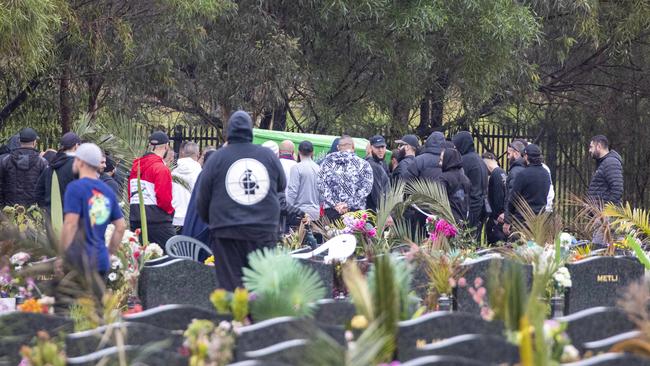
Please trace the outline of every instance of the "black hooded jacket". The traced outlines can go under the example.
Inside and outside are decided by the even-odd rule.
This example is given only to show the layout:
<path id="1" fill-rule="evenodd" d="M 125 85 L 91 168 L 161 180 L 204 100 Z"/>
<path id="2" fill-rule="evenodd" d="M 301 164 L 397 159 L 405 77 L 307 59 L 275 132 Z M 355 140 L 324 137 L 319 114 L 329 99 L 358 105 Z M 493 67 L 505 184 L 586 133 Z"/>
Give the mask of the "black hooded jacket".
<path id="1" fill-rule="evenodd" d="M 507 176 L 504 170 L 497 166 L 490 174 L 488 189 L 488 198 L 492 211 L 491 218 L 496 220 L 501 213 L 504 213 L 505 209 L 506 191 L 506 186 Z"/>
<path id="2" fill-rule="evenodd" d="M 51 196 L 52 172 L 56 171 L 62 199 L 63 199 L 67 185 L 75 179 L 75 178 L 72 168 L 74 160 L 74 156 L 71 156 L 64 152 L 58 152 L 49 167 L 45 169 L 39 178 L 36 189 L 36 196 L 39 206 L 49 209 L 51 201 Z"/>
<path id="3" fill-rule="evenodd" d="M 448 198 L 452 212 L 457 223 L 466 222 L 468 218 L 469 210 L 469 204 L 471 185 L 469 180 L 463 172 L 463 165 L 460 153 L 454 149 L 445 149 L 442 162 L 442 173 L 439 179 L 446 189 Z"/>
<path id="4" fill-rule="evenodd" d="M 440 155 L 445 138 L 443 134 L 439 132 L 433 132 L 427 139 L 422 151 L 408 167 L 406 173 L 401 177 L 405 180 L 409 180 L 418 178 L 423 179 L 435 180 L 441 175 L 442 171 L 439 164 L 440 162 Z"/>
<path id="5" fill-rule="evenodd" d="M 411 164 L 415 163 L 416 157 L 412 155 L 404 156 L 399 162 L 395 169 L 392 173 L 392 179 L 397 180 L 403 180 L 407 179 L 409 175 L 408 170 Z"/>
<path id="6" fill-rule="evenodd" d="M 388 175 L 382 164 L 383 160 L 377 159 L 373 156 L 368 156 L 366 159 L 371 167 L 373 174 L 373 184 L 372 189 L 366 200 L 366 208 L 376 212 L 377 210 L 380 198 L 384 195 L 390 184 Z"/>
<path id="7" fill-rule="evenodd" d="M 35 192 L 36 185 L 41 174 L 47 166 L 46 161 L 39 156 L 39 152 L 32 148 L 25 148 L 22 147 L 12 150 L 10 154 L 4 156 L 0 161 L 0 208 L 6 206 L 11 206 L 18 204 L 27 207 L 37 203 Z"/>
<path id="8" fill-rule="evenodd" d="M 270 149 L 252 144 L 253 137 L 251 117 L 246 113 L 240 110 L 231 116 L 228 123 L 228 145 L 214 152 L 205 164 L 198 189 L 197 207 L 200 217 L 207 223 L 214 236 L 219 238 L 243 240 L 277 240 L 280 211 L 278 192 L 284 192 L 286 185 L 286 178 L 280 162 Z"/>
<path id="9" fill-rule="evenodd" d="M 465 174 L 471 183 L 470 204 L 470 218 L 477 219 L 481 217 L 485 203 L 488 181 L 488 177 L 487 168 L 481 157 L 475 152 L 473 139 L 470 133 L 466 131 L 461 131 L 453 137 L 453 142 L 462 156 L 462 163 Z M 477 223 L 470 223 L 473 225 Z"/>
<path id="10" fill-rule="evenodd" d="M 506 212 L 507 211 L 511 201 L 513 200 L 512 191 L 516 177 L 526 168 L 525 161 L 522 157 L 511 162 L 510 167 L 506 181 L 506 195 L 504 204 Z"/>
<path id="11" fill-rule="evenodd" d="M 599 199 L 606 203 L 620 204 L 622 200 L 624 178 L 623 177 L 622 158 L 616 151 L 612 150 L 608 154 L 597 160 L 597 167 L 589 186 L 588 192 L 588 196 L 595 199 Z"/>
<path id="12" fill-rule="evenodd" d="M 545 209 L 547 202 L 547 197 L 551 183 L 549 174 L 540 162 L 529 165 L 518 174 L 513 184 L 512 190 L 510 194 L 510 198 L 507 203 L 505 218 L 506 223 L 513 223 L 515 218 L 521 222 L 523 219 L 522 214 L 518 212 L 516 202 L 518 197 L 524 200 L 536 214 Z"/>

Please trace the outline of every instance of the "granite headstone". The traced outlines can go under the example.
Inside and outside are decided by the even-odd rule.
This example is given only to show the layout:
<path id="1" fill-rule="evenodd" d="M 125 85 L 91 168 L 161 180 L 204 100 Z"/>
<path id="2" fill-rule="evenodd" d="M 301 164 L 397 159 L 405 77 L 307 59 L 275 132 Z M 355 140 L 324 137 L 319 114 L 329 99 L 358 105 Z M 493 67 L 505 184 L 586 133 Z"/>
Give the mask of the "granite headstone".
<path id="1" fill-rule="evenodd" d="M 139 294 L 143 307 L 147 309 L 166 304 L 189 304 L 210 309 L 214 309 L 209 300 L 209 296 L 218 286 L 214 268 L 188 259 L 176 259 L 157 265 L 143 267 L 139 280 Z"/>
<path id="2" fill-rule="evenodd" d="M 332 264 L 328 264 L 318 259 L 299 259 L 300 262 L 310 268 L 317 272 L 321 279 L 326 290 L 325 295 L 328 299 L 329 298 L 333 297 L 334 285 L 334 267 Z"/>
<path id="3" fill-rule="evenodd" d="M 117 333 L 121 332 L 123 344 L 142 346 L 150 345 L 169 350 L 177 350 L 182 346 L 184 339 L 181 331 L 172 331 L 160 328 L 144 323 L 137 323 L 123 322 L 102 326 L 91 330 L 69 334 L 65 338 L 66 350 L 67 357 L 76 357 L 95 352 L 105 348 L 116 346 Z"/>
<path id="4" fill-rule="evenodd" d="M 105 366 L 120 365 L 119 359 L 121 352 L 125 355 L 127 360 L 127 364 L 131 366 L 151 366 L 155 365 L 176 366 L 184 366 L 188 365 L 188 358 L 179 353 L 156 348 L 155 346 L 139 346 L 127 345 L 119 348 L 111 347 L 95 352 L 77 357 L 69 357 L 66 364 L 69 366 L 96 366 L 101 360 Z"/>
<path id="5" fill-rule="evenodd" d="M 418 318 L 410 320 L 399 322 L 398 327 L 397 347 L 400 360 L 407 360 L 415 357 L 416 353 L 417 344 L 422 342 L 429 343 L 435 341 L 449 338 L 464 334 L 472 334 L 499 335 L 503 333 L 503 326 L 501 322 L 487 322 L 478 315 L 464 312 L 447 312 L 439 311 L 426 314 Z"/>
<path id="6" fill-rule="evenodd" d="M 498 366 L 495 364 L 466 358 L 457 356 L 423 356 L 425 357 L 420 357 L 401 364 L 401 366 Z"/>
<path id="7" fill-rule="evenodd" d="M 287 317 L 278 317 L 247 326 L 239 328 L 236 342 L 235 353 L 235 360 L 240 361 L 248 359 L 247 352 L 261 350 L 276 344 L 291 340 L 302 339 L 313 339 L 319 331 L 313 320 L 301 318 Z"/>
<path id="8" fill-rule="evenodd" d="M 262 349 L 245 352 L 245 358 L 262 361 L 284 363 L 290 365 L 304 365 L 305 355 L 309 345 L 309 341 L 304 339 L 296 339 L 278 343 Z"/>
<path id="9" fill-rule="evenodd" d="M 519 363 L 519 347 L 509 342 L 503 336 L 465 334 L 423 346 L 416 350 L 416 356 L 457 356 L 472 359 L 483 362 L 501 364 L 513 365 Z"/>
<path id="10" fill-rule="evenodd" d="M 602 256 L 589 258 L 573 263 L 567 264 L 566 266 L 571 276 L 572 286 L 567 292 L 565 302 L 565 313 L 568 314 L 596 306 L 615 306 L 621 294 L 630 283 L 640 280 L 644 274 L 644 267 L 636 258 L 628 257 L 619 257 Z"/>
<path id="11" fill-rule="evenodd" d="M 161 328 L 169 330 L 178 330 L 185 331 L 193 319 L 203 319 L 210 320 L 217 324 L 223 320 L 229 321 L 232 320 L 232 316 L 218 314 L 213 310 L 209 310 L 199 307 L 191 305 L 174 304 L 172 305 L 163 305 L 153 308 L 145 310 L 139 313 L 127 315 L 123 317 L 124 321 L 144 323 Z"/>
<path id="12" fill-rule="evenodd" d="M 567 327 L 566 332 L 569 336 L 574 346 L 580 351 L 584 351 L 584 344 L 587 342 L 602 340 L 616 335 L 634 330 L 636 327 L 620 309 L 611 307 L 597 307 L 586 309 L 576 313 L 556 318 L 555 320 L 567 323 Z"/>
<path id="13" fill-rule="evenodd" d="M 317 301 L 317 309 L 314 315 L 314 318 L 317 322 L 332 325 L 344 325 L 350 322 L 350 321 L 354 316 L 356 312 L 354 304 L 346 300 L 324 299 Z"/>
<path id="14" fill-rule="evenodd" d="M 623 333 L 600 340 L 588 342 L 583 343 L 585 354 L 596 354 L 603 353 L 608 351 L 615 345 L 624 341 L 642 337 L 643 333 L 640 331 L 637 330 Z"/>
<path id="15" fill-rule="evenodd" d="M 642 358 L 626 353 L 605 353 L 600 355 L 599 355 L 576 362 L 561 364 L 564 366 L 650 366 L 650 359 Z"/>

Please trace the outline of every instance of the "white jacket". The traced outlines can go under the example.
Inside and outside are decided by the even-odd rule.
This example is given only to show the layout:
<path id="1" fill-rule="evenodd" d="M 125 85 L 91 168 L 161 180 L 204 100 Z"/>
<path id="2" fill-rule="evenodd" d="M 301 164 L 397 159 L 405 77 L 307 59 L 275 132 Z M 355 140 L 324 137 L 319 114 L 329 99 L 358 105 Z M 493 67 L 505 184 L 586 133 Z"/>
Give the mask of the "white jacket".
<path id="1" fill-rule="evenodd" d="M 178 226 L 182 226 L 184 222 L 192 191 L 194 187 L 199 174 L 201 173 L 202 167 L 198 162 L 191 158 L 182 158 L 177 160 L 177 167 L 172 172 L 173 176 L 181 178 L 188 185 L 190 189 L 188 190 L 180 184 L 173 182 L 172 187 L 172 205 L 175 210 L 173 221 L 173 225 Z"/>

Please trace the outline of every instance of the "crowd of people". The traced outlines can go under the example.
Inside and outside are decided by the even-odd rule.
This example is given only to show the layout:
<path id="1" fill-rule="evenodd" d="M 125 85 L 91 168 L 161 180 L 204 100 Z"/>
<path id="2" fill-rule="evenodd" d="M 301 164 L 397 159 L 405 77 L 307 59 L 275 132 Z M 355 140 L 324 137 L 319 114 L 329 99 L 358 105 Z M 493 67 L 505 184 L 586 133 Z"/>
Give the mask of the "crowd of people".
<path id="1" fill-rule="evenodd" d="M 377 210 L 392 181 L 428 180 L 444 186 L 456 223 L 473 230 L 478 239 L 484 231 L 491 244 L 508 240 L 513 231 L 513 223 L 524 219 L 520 200 L 524 202 L 536 213 L 553 210 L 554 192 L 550 170 L 543 162 L 543 154 L 539 146 L 521 139 L 514 139 L 507 147 L 508 169 L 501 168 L 493 152 L 476 153 L 473 136 L 467 131 L 458 132 L 449 140 L 440 132 L 433 132 L 422 145 L 416 135 L 407 135 L 396 141 L 390 162 L 386 161 L 387 143 L 384 136 L 370 137 L 365 159 L 355 154 L 355 141 L 347 134 L 335 139 L 328 153 L 316 160 L 311 141 L 301 141 L 296 151 L 293 141 L 267 142 L 260 146 L 253 144 L 253 122 L 247 112 L 239 111 L 230 116 L 227 126 L 227 142 L 219 148 L 206 148 L 202 153 L 195 142 L 183 142 L 175 168 L 170 169 L 174 156 L 169 137 L 161 130 L 150 134 L 148 153 L 134 161 L 125 188 L 128 193 L 131 229 L 141 228 L 140 199 L 145 207 L 149 241 L 164 245 L 169 238 L 180 233 L 209 244 L 215 257 L 219 284 L 230 291 L 241 285 L 242 270 L 247 264 L 247 255 L 256 249 L 276 245 L 280 234 L 303 222 L 324 217 L 334 221 L 350 211 Z M 36 148 L 37 134 L 32 128 L 23 128 L 4 148 L 0 157 L 0 206 L 22 205 L 27 207 L 36 204 L 46 209 L 51 205 L 52 176 L 56 175 L 63 200 L 64 222 L 62 245 L 71 253 L 84 253 L 89 260 L 86 264 L 103 274 L 108 268 L 108 255 L 113 252 L 126 226 L 118 205 L 123 185 L 115 176 L 115 165 L 98 146 L 84 142 L 74 133 L 63 134 L 58 151 L 39 152 Z M 623 189 L 622 158 L 610 148 L 605 136 L 594 136 L 588 150 L 598 164 L 588 190 L 588 196 L 606 202 L 621 204 Z M 424 215 L 416 210 L 407 210 L 405 215 L 414 222 L 424 222 Z M 104 233 L 109 222 L 117 227 L 107 247 Z M 79 262 L 79 254 L 70 260 Z"/>

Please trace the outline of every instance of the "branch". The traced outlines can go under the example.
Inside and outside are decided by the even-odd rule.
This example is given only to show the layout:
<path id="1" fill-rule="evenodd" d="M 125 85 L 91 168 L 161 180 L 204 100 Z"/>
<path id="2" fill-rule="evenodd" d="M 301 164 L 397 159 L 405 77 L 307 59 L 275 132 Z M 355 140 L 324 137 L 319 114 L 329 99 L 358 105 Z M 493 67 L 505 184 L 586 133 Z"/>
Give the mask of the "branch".
<path id="1" fill-rule="evenodd" d="M 2 126 L 2 123 L 6 121 L 7 118 L 27 100 L 30 94 L 36 90 L 41 83 L 41 80 L 35 78 L 30 81 L 27 87 L 26 87 L 8 103 L 6 104 L 0 112 L 0 126 Z"/>

